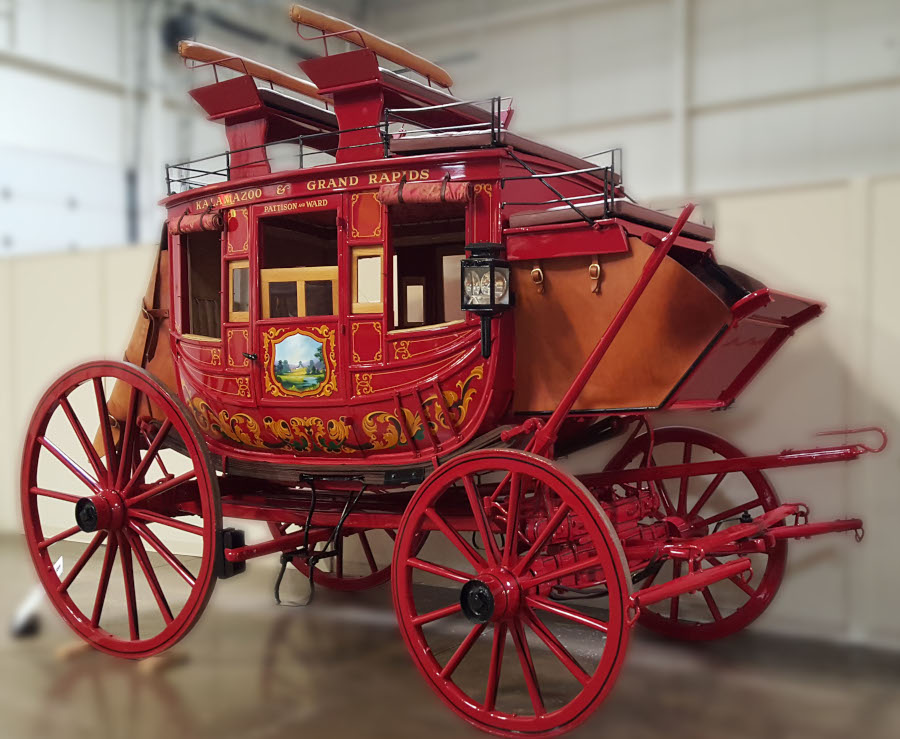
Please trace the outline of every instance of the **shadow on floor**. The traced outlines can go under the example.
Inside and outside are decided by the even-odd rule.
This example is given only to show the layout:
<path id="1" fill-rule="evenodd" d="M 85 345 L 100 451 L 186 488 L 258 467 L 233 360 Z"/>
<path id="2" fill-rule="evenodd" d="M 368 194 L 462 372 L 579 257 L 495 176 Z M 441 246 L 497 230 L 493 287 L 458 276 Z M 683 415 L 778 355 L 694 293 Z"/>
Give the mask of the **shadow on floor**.
<path id="1" fill-rule="evenodd" d="M 259 562 L 239 579 L 221 583 L 199 625 L 176 650 L 184 662 L 158 672 L 91 652 L 63 661 L 56 656 L 58 648 L 75 640 L 47 605 L 42 634 L 24 641 L 3 640 L 0 680 L 4 738 L 175 739 L 204 737 L 262 739 L 324 731 L 331 737 L 441 737 L 477 736 L 440 703 L 420 679 L 396 630 L 388 587 L 357 595 L 320 592 L 310 608 L 278 608 L 270 596 L 275 563 Z M 636 630 L 619 683 L 603 708 L 571 736 L 665 737 L 669 739 L 838 738 L 896 739 L 900 734 L 900 655 L 746 634 L 718 644 L 695 646 L 668 643 Z M 20 541 L 0 540 L 3 571 L 17 575 L 0 586 L 8 614 L 31 585 L 31 573 Z M 305 585 L 295 572 L 286 587 L 299 597 Z"/>

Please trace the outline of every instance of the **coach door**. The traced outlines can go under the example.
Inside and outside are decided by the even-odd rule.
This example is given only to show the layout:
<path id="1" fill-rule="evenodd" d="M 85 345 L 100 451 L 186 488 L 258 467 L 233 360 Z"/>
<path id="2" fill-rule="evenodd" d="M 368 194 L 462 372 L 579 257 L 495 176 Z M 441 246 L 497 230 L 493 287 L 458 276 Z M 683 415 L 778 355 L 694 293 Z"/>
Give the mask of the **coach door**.
<path id="1" fill-rule="evenodd" d="M 267 204 L 253 207 L 256 229 L 256 268 L 258 272 L 259 300 L 254 328 L 257 339 L 260 398 L 264 401 L 328 398 L 336 394 L 338 383 L 339 284 L 338 269 L 341 236 L 338 217 L 339 195 Z"/>

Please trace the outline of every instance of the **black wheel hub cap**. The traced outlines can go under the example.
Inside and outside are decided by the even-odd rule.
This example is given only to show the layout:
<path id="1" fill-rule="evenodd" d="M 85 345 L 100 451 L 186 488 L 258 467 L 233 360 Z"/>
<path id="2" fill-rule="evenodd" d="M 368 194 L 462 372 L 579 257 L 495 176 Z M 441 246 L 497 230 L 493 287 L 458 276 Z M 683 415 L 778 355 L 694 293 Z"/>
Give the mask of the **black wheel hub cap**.
<path id="1" fill-rule="evenodd" d="M 98 513 L 95 504 L 88 498 L 83 498 L 77 501 L 75 509 L 75 514 L 76 522 L 80 529 L 85 532 L 93 532 L 97 530 L 98 520 Z"/>
<path id="2" fill-rule="evenodd" d="M 495 606 L 493 596 L 488 586 L 479 580 L 472 580 L 465 584 L 461 590 L 460 601 L 463 613 L 472 623 L 487 623 L 493 615 Z"/>

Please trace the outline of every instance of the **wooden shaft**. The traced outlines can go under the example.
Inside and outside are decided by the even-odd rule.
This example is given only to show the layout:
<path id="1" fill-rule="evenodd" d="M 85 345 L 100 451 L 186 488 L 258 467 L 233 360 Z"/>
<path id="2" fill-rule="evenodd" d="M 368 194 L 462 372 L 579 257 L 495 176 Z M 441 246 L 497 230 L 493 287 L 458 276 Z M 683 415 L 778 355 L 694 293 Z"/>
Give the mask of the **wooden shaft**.
<path id="1" fill-rule="evenodd" d="M 343 20 L 294 4 L 290 11 L 290 17 L 293 22 L 316 29 L 324 33 L 340 35 L 344 40 L 369 49 L 385 59 L 416 72 L 446 88 L 450 88 L 454 82 L 446 70 L 422 57 L 415 54 L 404 48 L 383 39 Z"/>
<path id="2" fill-rule="evenodd" d="M 197 42 L 187 40 L 179 42 L 178 51 L 182 58 L 204 63 L 214 63 L 230 69 L 248 74 L 255 78 L 271 83 L 292 91 L 323 102 L 327 102 L 320 94 L 317 87 L 310 82 L 288 74 L 269 66 L 211 46 Z"/>

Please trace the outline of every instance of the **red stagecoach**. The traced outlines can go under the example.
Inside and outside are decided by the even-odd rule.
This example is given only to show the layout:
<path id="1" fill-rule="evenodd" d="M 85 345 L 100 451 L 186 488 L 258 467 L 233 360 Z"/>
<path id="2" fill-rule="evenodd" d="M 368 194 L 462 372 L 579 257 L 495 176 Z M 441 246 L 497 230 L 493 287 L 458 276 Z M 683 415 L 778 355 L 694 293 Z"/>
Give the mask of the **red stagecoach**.
<path id="1" fill-rule="evenodd" d="M 290 18 L 326 41 L 326 54 L 299 64 L 310 82 L 202 44 L 183 42 L 179 51 L 211 80 L 190 93 L 212 120 L 222 121 L 230 149 L 222 155 L 168 167 L 167 221 L 154 271 L 125 361 L 87 363 L 63 375 L 41 400 L 27 434 L 22 471 L 24 525 L 34 563 L 56 609 L 81 637 L 108 654 L 139 659 L 171 647 L 197 622 L 216 581 L 242 572 L 248 559 L 275 553 L 321 587 L 357 591 L 390 581 L 400 630 L 419 672 L 449 706 L 476 727 L 502 735 L 555 735 L 581 723 L 612 689 L 636 622 L 676 639 L 713 640 L 745 628 L 767 608 L 782 581 L 789 539 L 863 529 L 859 519 L 809 523 L 805 504 L 780 502 L 763 470 L 849 460 L 879 450 L 861 441 L 751 457 L 711 433 L 683 427 L 653 428 L 652 411 L 726 409 L 793 331 L 821 313 L 821 304 L 779 292 L 715 260 L 712 228 L 690 220 L 691 205 L 676 217 L 639 206 L 625 193 L 618 150 L 580 159 L 510 132 L 507 100 L 463 101 L 449 94 L 450 75 L 435 65 L 345 22 L 295 6 Z M 622 449 L 586 474 L 570 474 L 557 460 L 616 437 Z M 222 518 L 264 521 L 271 538 L 251 544 Z M 83 546 L 71 565 L 58 567 L 57 549 Z M 379 58 L 423 76 L 424 83 L 379 66 Z M 327 55 L 327 41 L 353 50 Z"/>

